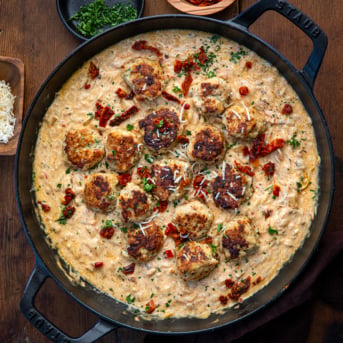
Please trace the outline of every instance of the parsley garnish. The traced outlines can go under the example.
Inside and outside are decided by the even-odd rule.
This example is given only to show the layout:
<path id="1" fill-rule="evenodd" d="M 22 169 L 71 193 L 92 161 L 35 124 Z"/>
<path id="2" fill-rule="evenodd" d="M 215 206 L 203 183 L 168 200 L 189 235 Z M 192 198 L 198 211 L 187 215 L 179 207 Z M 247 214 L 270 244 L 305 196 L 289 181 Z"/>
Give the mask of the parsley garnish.
<path id="1" fill-rule="evenodd" d="M 274 229 L 270 226 L 269 225 L 268 232 L 270 235 L 278 235 L 278 231 Z"/>
<path id="2" fill-rule="evenodd" d="M 240 50 L 234 53 L 234 52 L 229 53 L 231 54 L 230 61 L 236 64 L 240 60 L 241 56 L 249 55 L 248 54 L 248 52 L 247 52 L 241 48 L 240 49 Z"/>
<path id="3" fill-rule="evenodd" d="M 287 140 L 287 143 L 292 146 L 293 149 L 295 149 L 295 148 L 300 146 L 300 142 L 296 139 L 297 133 L 298 132 L 295 132 L 290 140 Z"/>

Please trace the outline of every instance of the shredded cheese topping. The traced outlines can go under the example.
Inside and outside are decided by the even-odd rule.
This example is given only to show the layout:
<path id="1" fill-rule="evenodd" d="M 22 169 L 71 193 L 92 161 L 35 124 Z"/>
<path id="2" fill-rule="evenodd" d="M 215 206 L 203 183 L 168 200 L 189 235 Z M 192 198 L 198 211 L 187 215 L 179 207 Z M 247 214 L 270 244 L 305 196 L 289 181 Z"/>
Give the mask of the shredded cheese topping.
<path id="1" fill-rule="evenodd" d="M 14 133 L 15 122 L 16 120 L 13 111 L 13 109 L 15 98 L 11 91 L 10 85 L 5 82 L 4 80 L 0 80 L 0 143 L 7 143 L 10 138 L 13 137 Z"/>

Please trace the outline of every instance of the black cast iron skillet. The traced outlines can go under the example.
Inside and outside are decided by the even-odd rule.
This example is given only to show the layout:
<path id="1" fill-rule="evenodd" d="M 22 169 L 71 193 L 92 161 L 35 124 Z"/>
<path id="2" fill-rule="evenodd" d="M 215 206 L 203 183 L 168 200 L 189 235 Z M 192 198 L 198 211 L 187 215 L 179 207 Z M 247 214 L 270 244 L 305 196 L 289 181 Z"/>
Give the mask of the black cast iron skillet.
<path id="1" fill-rule="evenodd" d="M 21 310 L 28 320 L 50 339 L 56 342 L 92 342 L 119 326 L 123 326 L 148 332 L 162 334 L 175 334 L 198 333 L 234 324 L 264 308 L 277 299 L 285 290 L 285 286 L 293 283 L 309 261 L 318 244 L 324 230 L 331 205 L 334 188 L 334 172 L 332 147 L 327 126 L 319 106 L 313 94 L 313 85 L 327 46 L 327 38 L 318 26 L 309 18 L 284 0 L 261 0 L 233 19 L 227 22 L 223 22 L 213 19 L 182 15 L 166 15 L 145 18 L 121 25 L 86 42 L 70 54 L 51 74 L 39 90 L 30 107 L 24 121 L 16 155 L 15 178 L 16 197 L 22 224 L 28 239 L 35 253 L 36 262 L 23 294 L 20 305 Z M 320 171 L 320 188 L 318 212 L 311 226 L 311 235 L 295 255 L 292 261 L 285 266 L 280 273 L 270 284 L 250 298 L 243 302 L 239 308 L 227 310 L 224 314 L 214 314 L 206 319 L 189 318 L 156 320 L 135 320 L 135 314 L 128 312 L 126 305 L 96 291 L 90 286 L 83 287 L 72 285 L 66 275 L 58 266 L 55 252 L 47 244 L 35 211 L 34 195 L 32 191 L 32 170 L 33 152 L 40 123 L 48 107 L 54 99 L 55 94 L 75 70 L 94 55 L 110 45 L 137 33 L 171 28 L 188 29 L 200 29 L 207 32 L 216 33 L 233 40 L 255 51 L 263 58 L 275 65 L 293 87 L 301 99 L 312 119 L 321 158 Z M 68 337 L 38 311 L 34 304 L 35 297 L 47 277 L 51 278 L 69 295 L 98 316 L 99 320 L 92 328 L 79 338 Z M 249 32 L 249 26 L 267 10 L 275 10 L 299 27 L 313 41 L 313 50 L 302 70 L 297 70 L 276 50 Z"/>

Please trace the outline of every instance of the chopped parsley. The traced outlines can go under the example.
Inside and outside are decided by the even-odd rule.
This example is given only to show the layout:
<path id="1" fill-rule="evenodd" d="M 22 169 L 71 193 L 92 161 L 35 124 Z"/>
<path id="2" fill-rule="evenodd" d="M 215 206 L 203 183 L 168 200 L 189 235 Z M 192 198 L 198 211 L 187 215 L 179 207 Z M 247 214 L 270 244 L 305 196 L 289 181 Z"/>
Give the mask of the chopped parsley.
<path id="1" fill-rule="evenodd" d="M 241 58 L 241 56 L 245 56 L 248 55 L 248 52 L 244 50 L 241 47 L 240 50 L 234 53 L 235 52 L 232 52 L 230 53 L 231 57 L 230 56 L 230 61 L 236 64 Z"/>
<path id="2" fill-rule="evenodd" d="M 133 304 L 135 301 L 135 297 L 132 297 L 131 294 L 127 294 L 129 295 L 126 297 L 126 302 L 129 304 Z"/>
<path id="3" fill-rule="evenodd" d="M 134 126 L 130 124 L 127 124 L 126 128 L 128 132 L 129 131 L 130 131 L 134 129 Z"/>
<path id="4" fill-rule="evenodd" d="M 268 232 L 270 235 L 278 235 L 278 231 L 274 229 L 270 226 L 269 225 Z"/>
<path id="5" fill-rule="evenodd" d="M 296 139 L 297 133 L 298 132 L 295 132 L 290 140 L 287 140 L 287 143 L 292 146 L 293 149 L 295 149 L 300 146 L 300 142 Z"/>

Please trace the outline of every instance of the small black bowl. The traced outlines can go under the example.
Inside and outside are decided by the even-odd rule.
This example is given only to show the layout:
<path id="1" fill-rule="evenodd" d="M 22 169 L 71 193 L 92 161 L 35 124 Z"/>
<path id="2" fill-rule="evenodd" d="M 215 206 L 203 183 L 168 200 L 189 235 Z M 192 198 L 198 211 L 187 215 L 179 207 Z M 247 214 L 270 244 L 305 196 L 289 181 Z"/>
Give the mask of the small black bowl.
<path id="1" fill-rule="evenodd" d="M 93 37 L 87 37 L 83 35 L 78 31 L 77 26 L 77 20 L 69 20 L 75 13 L 79 11 L 81 6 L 84 6 L 92 2 L 94 0 L 56 0 L 57 10 L 61 20 L 67 29 L 74 35 L 80 39 L 85 41 Z M 137 9 L 137 18 L 141 17 L 143 13 L 144 9 L 145 1 L 143 0 L 105 0 L 105 5 L 112 6 L 117 3 L 122 3 L 123 5 L 130 4 Z M 103 27 L 103 31 L 112 28 L 113 26 L 108 25 Z"/>

